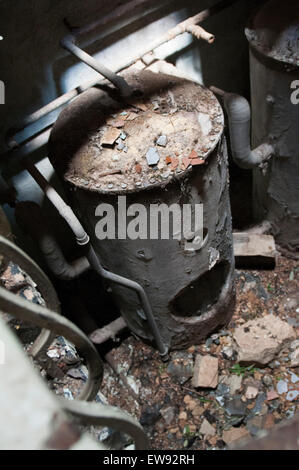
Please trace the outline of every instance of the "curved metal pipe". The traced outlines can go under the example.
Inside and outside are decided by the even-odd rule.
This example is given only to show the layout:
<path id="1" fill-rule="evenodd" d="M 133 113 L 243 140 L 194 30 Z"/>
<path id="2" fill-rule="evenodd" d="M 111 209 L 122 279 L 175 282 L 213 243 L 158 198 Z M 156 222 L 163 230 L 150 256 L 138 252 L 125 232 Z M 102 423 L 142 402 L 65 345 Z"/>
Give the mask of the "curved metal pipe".
<path id="1" fill-rule="evenodd" d="M 17 223 L 30 235 L 33 240 L 37 241 L 40 249 L 45 258 L 47 265 L 53 274 L 60 279 L 65 280 L 73 280 L 91 267 L 86 257 L 79 258 L 70 263 L 67 262 L 60 248 L 51 231 L 51 229 L 47 221 L 43 216 L 41 209 L 37 203 L 30 201 L 22 201 L 15 206 L 15 214 Z"/>
<path id="2" fill-rule="evenodd" d="M 68 35 L 61 40 L 61 46 L 70 52 L 79 59 L 86 64 L 95 70 L 103 76 L 113 84 L 120 91 L 121 95 L 125 98 L 132 96 L 133 90 L 128 84 L 124 78 L 116 74 L 99 62 L 90 55 L 74 44 L 75 37 L 71 35 Z"/>
<path id="3" fill-rule="evenodd" d="M 60 313 L 60 303 L 55 290 L 52 285 L 52 284 L 48 278 L 35 262 L 23 251 L 13 243 L 0 235 L 0 251 L 2 256 L 4 256 L 4 262 L 14 261 L 19 266 L 35 281 L 38 286 L 38 289 L 46 304 L 49 309 L 54 311 Z M 30 348 L 30 355 L 37 359 L 42 352 L 51 344 L 54 339 L 53 333 L 49 330 L 43 329 Z"/>
<path id="4" fill-rule="evenodd" d="M 97 351 L 94 346 L 85 334 L 75 325 L 64 317 L 48 309 L 17 296 L 0 286 L 0 306 L 1 310 L 14 316 L 24 321 L 32 323 L 42 328 L 53 331 L 55 334 L 64 336 L 74 344 L 80 355 L 86 360 L 86 364 L 89 372 L 87 380 L 78 398 L 80 400 L 86 400 L 90 401 L 94 399 L 100 387 L 103 376 L 103 364 Z"/>
<path id="5" fill-rule="evenodd" d="M 141 425 L 131 416 L 118 408 L 110 406 L 104 406 L 97 403 L 90 403 L 74 401 L 66 401 L 61 399 L 62 405 L 65 411 L 71 414 L 73 418 L 77 418 L 81 424 L 96 426 L 107 426 L 117 431 L 122 432 L 132 437 L 135 443 L 135 450 L 146 450 L 148 447 L 148 439 Z"/>
<path id="6" fill-rule="evenodd" d="M 114 74 L 132 65 L 138 60 L 161 45 L 188 31 L 198 37 L 212 43 L 214 39 L 213 35 L 206 32 L 202 27 L 196 27 L 198 22 L 199 24 L 209 17 L 220 12 L 224 9 L 241 0 L 222 0 L 213 6 L 204 10 L 193 17 L 189 18 L 178 25 L 171 29 L 148 45 L 140 52 L 127 60 L 120 66 L 115 69 Z M 16 133 L 22 131 L 24 128 L 33 123 L 64 105 L 84 91 L 96 85 L 99 81 L 98 79 L 86 81 L 76 88 L 62 95 L 38 110 L 29 115 L 17 123 L 14 127 L 9 129 L 5 137 L 5 141 L 9 148 L 14 148 L 15 144 L 13 138 Z M 102 26 L 105 21 L 105 17 L 98 20 L 93 24 L 83 28 L 76 33 L 76 36 L 89 32 L 97 27 Z M 118 9 L 109 15 L 113 20 L 117 15 Z M 124 9 L 127 13 L 127 4 Z M 124 10 L 123 4 L 120 9 Z M 25 142 L 20 144 L 24 146 Z M 97 61 L 97 67 L 99 66 Z"/>
<path id="7" fill-rule="evenodd" d="M 251 110 L 248 101 L 243 97 L 239 95 L 225 92 L 211 85 L 210 90 L 222 97 L 228 117 L 232 156 L 236 164 L 243 169 L 252 169 L 259 166 L 270 158 L 274 154 L 275 150 L 272 144 L 264 143 L 255 149 L 251 150 L 250 138 L 251 118 Z"/>
<path id="8" fill-rule="evenodd" d="M 38 170 L 32 163 L 27 162 L 26 167 L 29 172 L 61 215 L 66 221 L 75 235 L 78 244 L 86 247 L 86 255 L 91 267 L 101 276 L 106 279 L 135 291 L 137 294 L 144 311 L 157 347 L 163 360 L 168 360 L 168 349 L 163 341 L 158 328 L 146 293 L 142 286 L 136 282 L 110 272 L 103 268 L 90 242 L 90 239 L 80 222 L 72 210 Z"/>

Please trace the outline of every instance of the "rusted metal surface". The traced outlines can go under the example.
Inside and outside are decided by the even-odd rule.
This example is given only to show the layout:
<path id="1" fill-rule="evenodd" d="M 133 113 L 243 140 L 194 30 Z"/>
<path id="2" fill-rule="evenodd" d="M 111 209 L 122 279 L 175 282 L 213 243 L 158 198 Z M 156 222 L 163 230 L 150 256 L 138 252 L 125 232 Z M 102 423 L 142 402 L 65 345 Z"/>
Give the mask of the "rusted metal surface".
<path id="1" fill-rule="evenodd" d="M 180 179 L 190 172 L 196 158 L 202 159 L 204 164 L 211 151 L 216 147 L 223 130 L 223 113 L 218 101 L 210 91 L 190 81 L 149 71 L 142 71 L 138 76 L 129 73 L 127 81 L 142 94 L 142 100 L 131 100 L 129 104 L 119 102 L 98 89 L 92 89 L 64 111 L 55 125 L 49 141 L 49 155 L 53 164 L 66 180 L 77 187 L 107 194 L 125 194 L 159 186 L 164 186 L 174 178 Z M 149 148 L 153 148 L 160 134 L 165 134 L 168 140 L 166 146 L 157 146 L 159 160 L 156 169 L 148 164 L 144 157 Z M 124 137 L 122 151 L 115 144 L 116 136 Z M 106 134 L 112 130 L 116 132 L 112 143 L 107 141 Z M 113 127 L 116 120 L 122 120 L 123 125 L 120 130 Z M 80 131 L 74 114 L 80 113 Z M 166 157 L 170 158 L 169 164 Z"/>
<path id="2" fill-rule="evenodd" d="M 271 0 L 264 5 L 250 22 L 245 31 L 247 38 L 250 43 L 251 47 L 263 55 L 282 63 L 286 69 L 291 66 L 299 67 L 299 47 L 298 43 L 299 27 L 299 6 L 298 2 L 292 0 L 284 2 L 277 0 Z"/>
<path id="3" fill-rule="evenodd" d="M 298 2 L 287 0 L 283 3 L 277 0 L 271 0 L 264 5 L 250 23 L 247 32 L 250 48 L 251 101 L 252 105 L 252 146 L 257 147 L 266 141 L 274 147 L 274 156 L 263 168 L 254 170 L 253 179 L 253 209 L 257 221 L 268 220 L 271 225 L 271 232 L 275 239 L 277 247 L 286 255 L 299 260 L 299 186 L 298 182 L 299 164 L 298 130 L 299 114 L 299 107 L 292 99 L 292 85 L 299 80 L 299 48 L 298 44 L 299 18 L 299 6 Z"/>
<path id="4" fill-rule="evenodd" d="M 71 193 L 74 208 L 89 231 L 97 255 L 105 267 L 115 273 L 139 282 L 147 293 L 160 334 L 167 347 L 183 347 L 200 341 L 219 326 L 227 323 L 231 317 L 233 304 L 233 283 L 234 261 L 232 251 L 231 219 L 228 193 L 226 145 L 223 136 L 223 114 L 218 102 L 212 93 L 200 86 L 174 76 L 152 73 L 148 71 L 139 73 L 133 78 L 143 92 L 141 101 L 123 105 L 102 91 L 93 89 L 84 94 L 62 113 L 53 130 L 49 144 L 49 156 L 58 174 L 76 190 Z M 128 207 L 131 203 L 139 203 L 146 207 L 158 202 L 169 206 L 173 203 L 191 204 L 204 202 L 204 241 L 191 253 L 185 251 L 184 243 L 172 238 L 168 240 L 136 239 L 112 239 L 98 240 L 95 234 L 95 209 L 99 203 L 109 203 L 117 210 L 117 198 L 119 194 L 126 195 Z M 153 337 L 140 310 L 140 303 L 133 292 L 116 285 L 111 285 L 112 291 L 129 328 L 142 338 L 152 341 Z M 120 142 L 101 146 L 101 139 L 108 127 L 123 117 L 124 125 L 118 130 L 124 134 L 128 152 L 116 149 Z M 148 154 L 149 148 L 154 148 L 159 154 L 157 165 L 153 165 Z M 118 167 L 123 171 L 118 174 L 100 176 L 104 171 Z M 113 156 L 116 152 L 118 157 L 114 164 Z M 155 128 L 156 119 L 160 125 Z"/>

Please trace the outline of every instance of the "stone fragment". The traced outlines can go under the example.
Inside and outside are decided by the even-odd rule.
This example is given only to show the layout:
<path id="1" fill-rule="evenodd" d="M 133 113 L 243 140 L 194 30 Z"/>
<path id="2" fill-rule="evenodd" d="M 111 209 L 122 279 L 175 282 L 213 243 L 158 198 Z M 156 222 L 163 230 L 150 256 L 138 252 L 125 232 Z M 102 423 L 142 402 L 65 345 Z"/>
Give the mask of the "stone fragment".
<path id="1" fill-rule="evenodd" d="M 288 392 L 286 396 L 286 400 L 291 401 L 295 400 L 299 394 L 299 391 L 297 390 L 292 390 Z"/>
<path id="2" fill-rule="evenodd" d="M 115 142 L 118 137 L 119 137 L 120 133 L 118 129 L 110 127 L 104 133 L 101 140 L 101 144 L 104 145 L 112 146 Z"/>
<path id="3" fill-rule="evenodd" d="M 162 135 L 157 139 L 156 144 L 163 147 L 166 147 L 167 143 L 168 139 L 167 141 L 167 137 L 166 135 Z"/>
<path id="4" fill-rule="evenodd" d="M 280 380 L 277 384 L 276 386 L 278 394 L 283 394 L 288 392 L 288 385 L 286 381 L 282 380 Z"/>
<path id="5" fill-rule="evenodd" d="M 150 147 L 146 154 L 146 157 L 148 165 L 151 166 L 155 165 L 159 162 L 160 158 L 159 154 L 156 148 L 152 147 Z"/>
<path id="6" fill-rule="evenodd" d="M 254 399 L 258 394 L 258 390 L 257 388 L 252 386 L 248 386 L 245 393 L 245 397 L 249 400 Z"/>
<path id="7" fill-rule="evenodd" d="M 122 151 L 120 150 L 124 150 L 125 146 L 125 145 L 122 139 L 118 138 L 116 141 L 117 145 L 117 150 Z"/>
<path id="8" fill-rule="evenodd" d="M 202 416 L 204 412 L 204 408 L 202 406 L 198 405 L 191 411 L 191 412 L 194 418 L 198 418 Z"/>
<path id="9" fill-rule="evenodd" d="M 82 373 L 80 369 L 72 368 L 67 371 L 67 375 L 73 378 L 78 379 L 84 379 L 84 375 Z"/>
<path id="10" fill-rule="evenodd" d="M 212 356 L 202 356 L 198 354 L 196 357 L 192 382 L 193 386 L 197 387 L 216 388 L 218 383 L 218 359 Z"/>
<path id="11" fill-rule="evenodd" d="M 299 365 L 299 348 L 297 348 L 291 353 L 289 357 L 291 362 L 290 363 L 290 367 L 298 367 Z"/>
<path id="12" fill-rule="evenodd" d="M 166 164 L 170 164 L 172 162 L 172 158 L 169 156 L 167 156 L 165 160 L 166 162 Z"/>
<path id="13" fill-rule="evenodd" d="M 175 415 L 175 407 L 173 407 L 169 406 L 160 410 L 160 412 L 166 424 L 169 425 L 174 421 Z"/>
<path id="14" fill-rule="evenodd" d="M 290 344 L 290 350 L 293 351 L 299 348 L 299 341 L 298 339 L 294 341 Z"/>
<path id="15" fill-rule="evenodd" d="M 180 384 L 184 384 L 193 374 L 193 355 L 182 351 L 179 351 L 172 354 L 172 358 L 167 368 L 167 373 L 176 379 Z"/>
<path id="16" fill-rule="evenodd" d="M 299 378 L 296 374 L 292 373 L 291 374 L 291 382 L 295 384 L 296 383 L 299 381 Z"/>
<path id="17" fill-rule="evenodd" d="M 271 401 L 276 399 L 280 397 L 279 396 L 275 390 L 271 390 L 267 392 L 267 401 Z"/>
<path id="18" fill-rule="evenodd" d="M 246 404 L 242 402 L 242 400 L 238 397 L 237 397 L 228 401 L 225 407 L 225 409 L 226 413 L 230 416 L 236 416 L 241 417 L 245 416 L 246 412 Z"/>
<path id="19" fill-rule="evenodd" d="M 249 432 L 245 429 L 247 428 L 243 428 L 239 427 L 241 428 L 232 428 L 228 430 L 223 432 L 222 438 L 223 440 L 226 444 L 230 444 L 239 440 L 240 439 L 251 436 L 250 435 Z"/>
<path id="20" fill-rule="evenodd" d="M 273 381 L 270 375 L 266 374 L 266 376 L 265 374 L 262 380 L 265 386 L 266 385 L 268 387 L 272 386 Z"/>
<path id="21" fill-rule="evenodd" d="M 230 391 L 230 394 L 233 395 L 242 387 L 242 376 L 239 376 L 235 374 L 229 376 L 227 376 L 224 378 L 222 382 L 228 386 Z"/>
<path id="22" fill-rule="evenodd" d="M 224 358 L 224 359 L 231 360 L 234 358 L 234 349 L 230 346 L 224 346 L 222 350 L 222 354 Z"/>
<path id="23" fill-rule="evenodd" d="M 155 424 L 160 418 L 161 414 L 157 405 L 153 405 L 155 406 L 146 406 L 146 408 L 142 411 L 140 419 L 140 422 L 142 426 L 151 426 Z"/>
<path id="24" fill-rule="evenodd" d="M 294 339 L 295 335 L 292 327 L 288 323 L 281 320 L 277 317 L 271 314 L 259 319 L 251 320 L 236 329 L 233 336 L 236 346 L 238 357 L 238 362 L 249 363 L 266 364 L 273 360 L 273 359 L 287 343 Z"/>
<path id="25" fill-rule="evenodd" d="M 184 411 L 180 412 L 180 413 L 178 417 L 179 420 L 183 421 L 187 420 L 187 413 Z"/>
<path id="26" fill-rule="evenodd" d="M 199 432 L 205 436 L 206 437 L 210 436 L 214 436 L 216 433 L 216 431 L 214 427 L 205 419 L 204 419 L 199 430 Z"/>

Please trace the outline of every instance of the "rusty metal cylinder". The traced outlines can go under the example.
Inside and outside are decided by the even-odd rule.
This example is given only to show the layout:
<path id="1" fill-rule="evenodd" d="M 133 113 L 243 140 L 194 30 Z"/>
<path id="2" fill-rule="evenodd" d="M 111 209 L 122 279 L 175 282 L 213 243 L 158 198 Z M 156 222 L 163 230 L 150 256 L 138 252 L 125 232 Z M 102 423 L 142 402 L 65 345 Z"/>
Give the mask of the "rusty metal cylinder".
<path id="1" fill-rule="evenodd" d="M 73 207 L 89 234 L 97 254 L 103 266 L 110 271 L 138 282 L 144 287 L 163 340 L 169 348 L 181 348 L 201 342 L 205 337 L 230 320 L 234 302 L 234 264 L 231 219 L 228 185 L 227 149 L 223 131 L 223 113 L 220 105 L 211 91 L 186 79 L 145 70 L 134 74 L 127 74 L 126 79 L 135 90 L 137 98 L 128 103 L 120 102 L 117 97 L 106 90 L 93 88 L 84 93 L 62 112 L 53 129 L 49 143 L 49 157 L 55 169 L 68 187 Z M 152 206 L 161 208 L 162 203 L 164 208 L 203 205 L 202 237 L 197 237 L 192 231 L 181 238 L 162 236 L 164 215 L 158 219 L 158 237 L 152 237 L 152 214 L 150 210 Z M 144 340 L 153 341 L 152 335 L 135 292 L 111 283 L 111 291 L 123 317 L 132 331 Z M 97 228 L 104 210 L 110 207 L 115 211 L 114 238 L 99 239 Z M 138 226 L 133 213 L 137 206 L 144 208 L 146 214 Z M 128 235 L 131 222 L 141 237 Z M 170 227 L 174 227 L 176 214 L 171 212 Z M 124 225 L 128 232 L 123 233 Z"/>
<path id="2" fill-rule="evenodd" d="M 250 45 L 250 65 L 251 87 L 252 117 L 252 143 L 253 149 L 266 141 L 275 147 L 275 154 L 266 166 L 254 170 L 253 195 L 253 202 L 254 212 L 257 220 L 268 220 L 272 227 L 272 232 L 281 251 L 290 256 L 299 259 L 299 142 L 298 134 L 299 124 L 299 94 L 296 90 L 299 86 L 299 3 L 292 0 L 282 2 L 278 0 L 271 0 L 263 6 L 252 20 L 246 30 L 246 35 Z"/>

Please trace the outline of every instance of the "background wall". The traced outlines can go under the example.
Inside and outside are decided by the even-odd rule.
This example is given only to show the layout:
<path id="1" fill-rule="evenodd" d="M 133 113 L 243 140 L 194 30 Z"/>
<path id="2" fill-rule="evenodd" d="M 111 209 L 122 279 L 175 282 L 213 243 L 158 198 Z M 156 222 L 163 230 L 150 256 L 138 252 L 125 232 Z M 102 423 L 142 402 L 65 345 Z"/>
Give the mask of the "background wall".
<path id="1" fill-rule="evenodd" d="M 3 38 L 0 42 L 0 78 L 5 84 L 6 104 L 0 106 L 0 152 L 5 151 L 4 134 L 20 119 L 85 81 L 98 76 L 95 72 L 85 65 L 80 63 L 59 45 L 59 41 L 68 31 L 67 25 L 74 27 L 82 27 L 92 20 L 115 10 L 117 6 L 131 2 L 121 0 L 0 0 L 0 34 Z M 244 27 L 251 12 L 261 1 L 241 1 L 205 21 L 202 26 L 217 37 L 213 45 L 195 40 L 187 33 L 156 49 L 157 56 L 169 60 L 196 80 L 208 86 L 212 84 L 249 96 L 248 47 L 244 35 Z M 84 39 L 80 44 L 103 63 L 112 69 L 123 63 L 128 56 L 134 55 L 157 37 L 182 20 L 218 2 L 216 0 L 153 1 L 146 2 L 124 21 L 117 21 L 108 29 L 95 32 Z M 26 173 L 10 160 L 0 161 L 0 166 L 5 168 L 18 192 L 18 200 L 34 200 L 48 207 L 38 187 Z M 61 190 L 59 184 L 53 176 L 53 170 L 46 157 L 46 147 L 31 157 L 39 162 L 38 166 L 44 173 Z M 66 242 L 67 228 L 57 217 L 54 210 L 49 207 L 49 217 L 59 232 L 59 238 L 67 250 L 71 250 L 71 246 Z M 14 228 L 19 243 L 34 254 L 34 247 L 15 226 L 13 212 L 9 205 L 4 206 Z M 61 110 L 60 109 L 19 135 L 18 139 L 30 136 L 33 131 L 53 122 Z"/>

